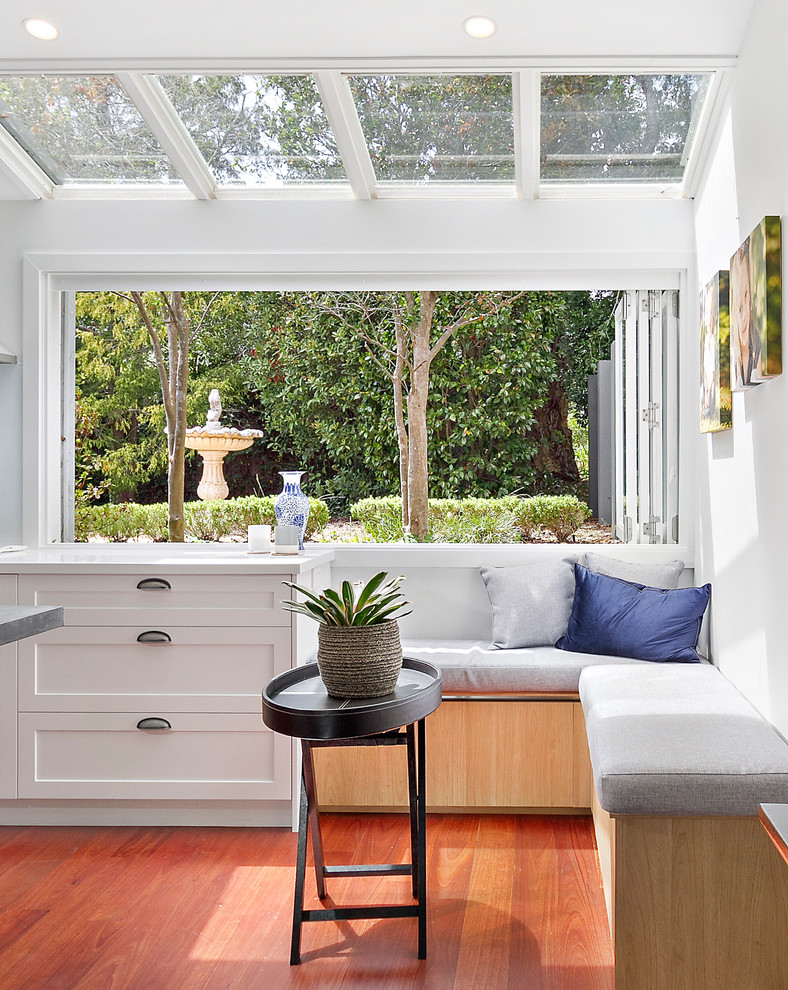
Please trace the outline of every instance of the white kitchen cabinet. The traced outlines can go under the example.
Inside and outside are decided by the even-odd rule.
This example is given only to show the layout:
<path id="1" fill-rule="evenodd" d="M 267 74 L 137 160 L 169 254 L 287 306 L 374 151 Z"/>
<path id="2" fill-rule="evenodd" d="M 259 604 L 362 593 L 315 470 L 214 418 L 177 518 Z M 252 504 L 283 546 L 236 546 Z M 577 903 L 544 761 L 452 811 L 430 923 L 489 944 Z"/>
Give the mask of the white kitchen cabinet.
<path id="1" fill-rule="evenodd" d="M 221 811 L 237 803 L 261 802 L 259 824 L 268 824 L 265 807 L 289 808 L 293 779 L 291 739 L 273 733 L 261 721 L 261 692 L 268 680 L 311 654 L 316 632 L 282 607 L 281 601 L 292 596 L 284 581 L 322 587 L 329 583 L 331 551 L 312 551 L 311 558 L 253 558 L 241 549 L 217 551 L 168 546 L 123 554 L 121 547 L 94 550 L 40 550 L 21 556 L 15 576 L 0 572 L 0 582 L 14 582 L 18 604 L 64 606 L 65 626 L 17 643 L 11 660 L 0 651 L 0 686 L 13 665 L 14 685 L 11 716 L 16 772 L 5 781 L 0 767 L 0 798 L 16 797 L 45 807 L 63 802 L 139 803 L 217 807 L 217 823 L 228 819 Z M 10 721 L 0 717 L 0 737 Z"/>

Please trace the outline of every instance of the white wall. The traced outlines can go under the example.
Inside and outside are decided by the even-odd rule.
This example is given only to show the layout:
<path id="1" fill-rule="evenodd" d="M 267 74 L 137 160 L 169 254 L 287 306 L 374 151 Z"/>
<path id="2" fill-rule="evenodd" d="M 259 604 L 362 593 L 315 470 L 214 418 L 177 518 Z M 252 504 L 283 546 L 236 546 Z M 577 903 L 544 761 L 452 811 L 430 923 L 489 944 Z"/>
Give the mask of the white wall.
<path id="1" fill-rule="evenodd" d="M 711 641 L 715 662 L 783 733 L 788 735 L 788 645 L 785 616 L 788 605 L 788 581 L 784 564 L 788 548 L 786 500 L 788 487 L 788 365 L 783 375 L 746 393 L 733 394 L 733 430 L 697 438 L 698 503 L 696 577 L 713 582 Z M 704 188 L 696 199 L 696 228 L 699 284 L 705 284 L 717 270 L 728 270 L 731 255 L 764 215 L 788 215 L 788 98 L 783 69 L 788 31 L 788 8 L 782 0 L 756 0 L 730 93 L 730 113 Z"/>
<path id="2" fill-rule="evenodd" d="M 382 288 L 394 283 L 410 287 L 644 287 L 650 279 L 663 280 L 692 263 L 693 238 L 692 205 L 681 201 L 621 202 L 457 201 L 319 202 L 160 202 L 0 202 L 0 340 L 24 361 L 35 362 L 37 328 L 29 294 L 23 311 L 22 273 L 25 256 L 49 255 L 57 271 L 85 270 L 86 254 L 95 271 L 122 272 L 126 267 L 141 274 L 135 279 L 78 277 L 79 288 L 151 284 L 146 271 L 194 271 L 196 276 L 176 279 L 171 289 L 215 285 L 228 288 L 320 287 L 338 284 Z M 22 457 L 21 402 L 16 395 L 1 406 L 6 413 L 0 449 L 0 544 L 22 542 L 22 504 L 33 505 L 36 491 L 23 491 L 18 469 Z M 36 409 L 40 397 L 31 394 L 39 385 L 27 367 L 25 408 Z M 35 434 L 23 452 L 26 460 L 37 456 Z"/>

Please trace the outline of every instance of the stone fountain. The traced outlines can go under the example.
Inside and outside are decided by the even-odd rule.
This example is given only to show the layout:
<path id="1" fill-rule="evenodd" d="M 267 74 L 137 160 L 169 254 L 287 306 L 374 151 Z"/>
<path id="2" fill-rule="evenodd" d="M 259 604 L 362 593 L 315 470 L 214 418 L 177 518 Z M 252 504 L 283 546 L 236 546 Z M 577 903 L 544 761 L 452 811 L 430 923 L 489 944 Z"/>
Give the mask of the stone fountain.
<path id="1" fill-rule="evenodd" d="M 209 412 L 204 426 L 186 428 L 185 447 L 197 450 L 203 460 L 203 472 L 197 491 L 198 497 L 203 500 L 215 500 L 228 498 L 229 489 L 223 474 L 223 460 L 228 452 L 242 450 L 251 446 L 254 440 L 263 436 L 262 431 L 251 429 L 240 430 L 222 426 L 220 421 L 222 412 L 220 394 L 217 389 L 212 389 L 209 395 Z"/>

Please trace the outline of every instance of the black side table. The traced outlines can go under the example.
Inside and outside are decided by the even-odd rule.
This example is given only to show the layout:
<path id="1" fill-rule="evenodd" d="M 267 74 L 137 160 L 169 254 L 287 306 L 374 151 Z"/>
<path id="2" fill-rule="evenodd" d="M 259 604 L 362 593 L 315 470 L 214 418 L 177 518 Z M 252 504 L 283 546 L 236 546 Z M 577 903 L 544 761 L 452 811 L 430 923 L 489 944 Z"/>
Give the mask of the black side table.
<path id="1" fill-rule="evenodd" d="M 290 964 L 299 964 L 302 922 L 411 917 L 418 917 L 418 958 L 426 959 L 425 718 L 441 703 L 441 674 L 437 668 L 426 662 L 406 658 L 394 692 L 376 699 L 337 699 L 328 695 L 315 663 L 289 670 L 272 679 L 263 691 L 262 710 L 264 724 L 276 731 L 302 739 L 302 766 L 297 859 Z M 319 812 L 316 797 L 312 749 L 316 747 L 406 745 L 411 839 L 411 863 L 333 866 L 325 865 Z M 304 910 L 303 902 L 308 830 L 311 831 L 318 898 L 326 899 L 325 878 L 332 876 L 411 875 L 414 904 Z"/>

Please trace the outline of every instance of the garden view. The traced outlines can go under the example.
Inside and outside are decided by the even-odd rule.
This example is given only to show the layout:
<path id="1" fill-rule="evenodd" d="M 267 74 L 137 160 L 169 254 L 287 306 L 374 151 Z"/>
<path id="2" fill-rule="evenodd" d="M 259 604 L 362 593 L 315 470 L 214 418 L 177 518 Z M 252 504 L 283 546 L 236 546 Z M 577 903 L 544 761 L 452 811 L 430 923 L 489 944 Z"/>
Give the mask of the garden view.
<path id="1" fill-rule="evenodd" d="M 304 470 L 303 487 L 312 500 L 308 536 L 317 540 L 495 542 L 568 539 L 587 521 L 587 378 L 610 350 L 616 292 L 192 292 L 78 293 L 76 336 L 76 540 L 243 540 L 248 524 L 274 522 L 273 497 L 281 490 L 280 470 Z M 222 426 L 261 429 L 264 435 L 246 450 L 228 454 L 223 467 L 231 495 L 227 500 L 199 501 L 195 495 L 203 464 L 184 444 L 185 429 L 205 423 L 211 389 L 221 392 Z M 586 539 L 609 538 L 592 527 Z"/>

